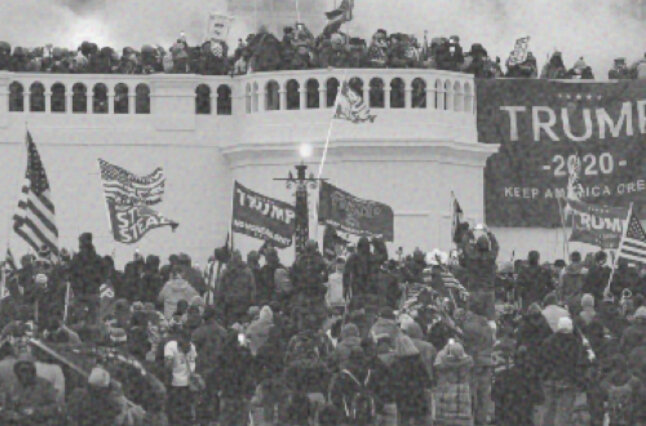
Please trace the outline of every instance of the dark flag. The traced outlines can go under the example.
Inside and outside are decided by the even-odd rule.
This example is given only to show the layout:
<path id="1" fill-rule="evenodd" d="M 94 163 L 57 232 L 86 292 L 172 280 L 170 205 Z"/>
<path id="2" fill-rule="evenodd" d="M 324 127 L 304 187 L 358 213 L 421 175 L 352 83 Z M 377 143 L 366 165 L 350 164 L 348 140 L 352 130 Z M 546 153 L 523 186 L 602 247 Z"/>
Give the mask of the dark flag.
<path id="1" fill-rule="evenodd" d="M 342 1 L 339 7 L 329 12 L 325 12 L 328 22 L 323 30 L 323 34 L 329 37 L 332 34 L 338 32 L 338 31 L 343 23 L 351 21 L 353 17 L 354 0 L 342 0 Z"/>
<path id="2" fill-rule="evenodd" d="M 463 220 L 463 211 L 456 197 L 451 192 L 451 209 L 452 213 L 451 226 L 451 236 L 453 243 L 458 244 L 462 240 L 462 236 L 464 231 L 467 224 Z"/>
<path id="3" fill-rule="evenodd" d="M 276 199 L 268 197 L 248 189 L 236 181 L 234 185 L 233 196 L 232 231 L 247 235 L 251 237 L 270 242 L 274 247 L 283 248 L 291 246 L 295 228 L 295 210 L 292 205 Z"/>
<path id="4" fill-rule="evenodd" d="M 55 219 L 55 208 L 51 198 L 51 191 L 45 170 L 35 144 L 29 132 L 26 133 L 26 141 L 28 157 L 26 174 L 17 211 L 13 219 L 13 230 L 37 253 L 45 247 L 50 251 L 53 257 L 58 258 L 58 231 Z"/>

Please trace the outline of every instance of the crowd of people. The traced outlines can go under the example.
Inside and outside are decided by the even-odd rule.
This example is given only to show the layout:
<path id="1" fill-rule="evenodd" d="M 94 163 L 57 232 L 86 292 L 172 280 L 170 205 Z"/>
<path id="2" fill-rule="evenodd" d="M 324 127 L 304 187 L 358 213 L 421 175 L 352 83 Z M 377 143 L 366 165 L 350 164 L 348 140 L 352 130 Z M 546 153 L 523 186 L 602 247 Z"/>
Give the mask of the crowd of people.
<path id="1" fill-rule="evenodd" d="M 159 73 L 191 73 L 207 75 L 242 75 L 254 72 L 324 68 L 408 68 L 435 69 L 470 73 L 479 78 L 501 78 L 594 79 L 592 71 L 581 56 L 569 70 L 565 65 L 561 52 L 555 52 L 539 72 L 537 59 L 530 51 L 523 62 L 512 61 L 513 50 L 503 68 L 500 58 L 491 56 L 481 43 L 474 43 L 468 52 L 461 46 L 459 36 L 428 38 L 426 33 L 422 42 L 414 35 L 402 33 L 389 33 L 383 29 L 377 30 L 370 40 L 349 36 L 338 28 L 327 28 L 316 38 L 303 23 L 283 28 L 282 38 L 261 27 L 257 34 L 251 34 L 244 40 L 240 39 L 236 48 L 232 52 L 225 41 L 211 40 L 191 47 L 183 34 L 168 50 L 158 45 L 144 45 L 138 50 L 132 47 L 125 47 L 120 51 L 108 46 L 101 47 L 91 42 L 83 42 L 76 50 L 48 45 L 44 47 L 27 48 L 0 41 L 0 69 L 18 72 L 146 74 Z M 618 58 L 609 74 L 610 79 L 646 78 L 646 58 L 638 61 L 629 67 L 624 58 Z"/>
<path id="2" fill-rule="evenodd" d="M 120 272 L 110 257 L 96 254 L 90 233 L 81 234 L 77 254 L 64 250 L 54 263 L 47 250 L 22 257 L 20 267 L 5 279 L 9 295 L 1 301 L 0 420 L 1 424 L 139 425 L 271 425 L 573 425 L 646 425 L 646 271 L 621 260 L 612 275 L 604 251 L 585 257 L 574 251 L 567 262 L 541 263 L 539 252 L 531 251 L 526 260 L 499 263 L 497 238 L 485 228 L 463 226 L 455 240 L 458 248 L 451 256 L 435 251 L 391 259 L 382 240 L 361 238 L 353 248 L 320 252 L 317 241 L 309 241 L 290 267 L 283 265 L 277 250 L 266 243 L 245 257 L 226 246 L 216 249 L 205 271 L 198 271 L 187 254 L 172 255 L 164 266 L 157 255 L 136 256 Z M 159 380 L 160 387 L 144 396 L 125 374 L 117 378 L 100 358 L 94 359 L 80 382 L 69 379 L 73 371 L 39 359 L 33 342 L 69 348 L 106 347 Z"/>

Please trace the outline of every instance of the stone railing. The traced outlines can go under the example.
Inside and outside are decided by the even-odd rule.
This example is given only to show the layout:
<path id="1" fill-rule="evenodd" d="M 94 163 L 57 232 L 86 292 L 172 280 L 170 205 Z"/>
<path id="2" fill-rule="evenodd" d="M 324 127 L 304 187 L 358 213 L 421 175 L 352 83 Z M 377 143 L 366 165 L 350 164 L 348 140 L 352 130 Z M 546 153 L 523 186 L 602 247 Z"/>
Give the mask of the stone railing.
<path id="1" fill-rule="evenodd" d="M 299 123 L 322 124 L 329 121 L 341 83 L 346 80 L 386 127 L 404 121 L 414 138 L 427 137 L 426 128 L 456 127 L 461 129 L 462 137 L 443 133 L 440 137 L 465 141 L 475 136 L 475 81 L 470 75 L 433 70 L 400 69 L 322 69 L 317 70 L 259 73 L 234 77 L 173 74 L 135 75 L 56 74 L 14 73 L 0 72 L 0 129 L 24 120 L 42 121 L 43 125 L 54 123 L 68 127 L 85 127 L 118 125 L 124 127 L 141 126 L 148 123 L 158 130 L 192 131 L 211 126 L 224 129 L 230 142 L 241 118 L 245 116 L 245 124 L 256 123 L 257 130 L 243 129 L 240 137 L 249 143 L 272 133 L 261 125 L 267 125 L 274 129 Z M 276 138 L 285 135 L 283 130 L 274 133 Z"/>

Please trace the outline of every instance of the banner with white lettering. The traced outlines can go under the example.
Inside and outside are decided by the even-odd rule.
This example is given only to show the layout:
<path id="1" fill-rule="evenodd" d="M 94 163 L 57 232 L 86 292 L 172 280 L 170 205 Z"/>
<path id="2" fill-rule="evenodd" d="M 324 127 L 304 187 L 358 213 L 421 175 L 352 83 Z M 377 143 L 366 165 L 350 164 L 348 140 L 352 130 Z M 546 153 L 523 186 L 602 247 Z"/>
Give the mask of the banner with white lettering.
<path id="1" fill-rule="evenodd" d="M 623 227 L 628 215 L 628 209 L 620 207 L 612 207 L 589 204 L 575 200 L 568 200 L 566 208 L 566 216 L 571 219 L 572 231 L 569 241 L 588 243 L 599 247 L 602 249 L 614 249 L 618 248 L 623 234 Z"/>
<path id="2" fill-rule="evenodd" d="M 479 142 L 501 144 L 499 151 L 488 159 L 485 174 L 485 213 L 488 226 L 519 227 L 560 227 L 561 223 L 557 198 L 565 195 L 570 169 L 576 162 L 571 160 L 578 157 L 581 161 L 580 181 L 583 189 L 581 200 L 591 204 L 614 206 L 626 206 L 631 202 L 639 203 L 646 200 L 646 81 L 630 80 L 605 83 L 552 81 L 536 79 L 477 80 L 477 121 Z"/>
<path id="3" fill-rule="evenodd" d="M 126 244 L 132 244 L 138 242 L 150 231 L 157 228 L 168 226 L 174 231 L 179 225 L 178 223 L 165 217 L 160 213 L 142 203 L 135 204 L 129 203 L 118 203 L 110 199 L 106 199 L 112 231 L 115 241 Z"/>
<path id="4" fill-rule="evenodd" d="M 262 240 L 269 240 L 275 247 L 284 248 L 291 246 L 293 238 L 295 223 L 295 211 L 293 206 L 282 201 L 265 196 L 250 190 L 236 181 L 234 185 L 233 200 L 232 231 Z"/>
<path id="5" fill-rule="evenodd" d="M 328 183 L 322 181 L 319 196 L 319 223 L 330 225 L 341 231 L 354 235 L 379 237 L 387 241 L 394 241 L 394 214 L 391 207 L 383 203 L 359 198 Z"/>

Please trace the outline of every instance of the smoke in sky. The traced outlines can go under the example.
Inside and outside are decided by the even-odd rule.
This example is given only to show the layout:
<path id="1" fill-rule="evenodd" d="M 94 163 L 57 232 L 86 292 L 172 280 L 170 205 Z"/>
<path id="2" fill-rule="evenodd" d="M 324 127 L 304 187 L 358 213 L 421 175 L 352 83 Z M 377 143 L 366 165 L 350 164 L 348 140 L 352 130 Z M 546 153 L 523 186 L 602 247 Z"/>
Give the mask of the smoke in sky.
<path id="1" fill-rule="evenodd" d="M 563 52 L 566 65 L 571 65 L 580 55 L 592 66 L 598 78 L 605 76 L 615 57 L 625 57 L 631 62 L 641 57 L 646 48 L 642 35 L 646 29 L 645 20 L 639 20 L 638 0 L 409 0 L 355 0 L 355 21 L 345 27 L 352 35 L 367 38 L 379 27 L 392 32 L 415 33 L 421 39 L 425 30 L 429 31 L 429 37 L 459 35 L 466 50 L 475 42 L 481 42 L 493 57 L 500 56 L 504 62 L 516 38 L 527 35 L 532 37 L 530 46 L 542 67 L 546 58 L 555 48 Z M 0 40 L 8 40 L 12 45 L 35 46 L 49 43 L 70 47 L 77 46 L 83 39 L 119 47 L 129 45 L 137 48 L 146 43 L 168 45 L 184 30 L 190 42 L 199 43 L 202 38 L 207 12 L 212 10 L 225 11 L 227 0 L 3 0 L 0 9 Z M 237 23 L 232 30 L 230 45 L 248 29 Z M 296 7 L 297 0 L 274 0 L 283 10 L 290 2 Z M 318 0 L 331 10 L 334 0 Z M 316 0 L 299 0 L 302 9 Z M 249 4 L 255 0 L 237 0 Z"/>

